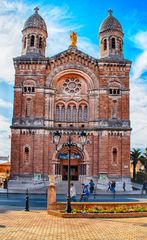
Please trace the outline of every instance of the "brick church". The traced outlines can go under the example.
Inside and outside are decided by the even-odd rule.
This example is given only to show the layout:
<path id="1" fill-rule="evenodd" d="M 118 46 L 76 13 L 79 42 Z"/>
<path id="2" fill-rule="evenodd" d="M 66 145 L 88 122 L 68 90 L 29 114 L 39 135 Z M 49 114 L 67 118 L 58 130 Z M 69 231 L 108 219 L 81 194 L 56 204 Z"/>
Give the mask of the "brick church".
<path id="1" fill-rule="evenodd" d="M 95 58 L 83 52 L 78 49 L 78 38 L 75 32 L 70 34 L 71 42 L 69 42 L 67 50 L 50 57 L 45 56 L 46 44 L 48 34 L 46 24 L 42 17 L 38 13 L 39 8 L 35 8 L 34 14 L 27 19 L 22 30 L 22 49 L 21 56 L 14 58 L 15 75 L 14 98 L 14 109 L 11 129 L 12 133 L 11 154 L 11 179 L 9 185 L 18 185 L 23 186 L 23 183 L 30 186 L 47 183 L 48 179 L 48 175 L 55 175 L 59 183 L 67 180 L 67 176 L 68 148 L 64 145 L 68 140 L 69 133 L 72 131 L 72 142 L 77 144 L 71 148 L 71 180 L 82 182 L 93 178 L 100 188 L 110 180 L 114 180 L 122 185 L 122 181 L 130 182 L 130 137 L 129 102 L 129 74 L 131 65 L 130 61 L 125 59 L 123 53 L 123 32 L 122 27 L 118 20 L 113 16 L 110 9 L 108 15 L 101 25 L 98 34 L 100 49 L 100 58 Z M 83 149 L 79 137 L 79 133 L 84 129 L 87 139 Z M 56 146 L 53 136 L 57 130 L 61 135 L 59 144 Z"/>

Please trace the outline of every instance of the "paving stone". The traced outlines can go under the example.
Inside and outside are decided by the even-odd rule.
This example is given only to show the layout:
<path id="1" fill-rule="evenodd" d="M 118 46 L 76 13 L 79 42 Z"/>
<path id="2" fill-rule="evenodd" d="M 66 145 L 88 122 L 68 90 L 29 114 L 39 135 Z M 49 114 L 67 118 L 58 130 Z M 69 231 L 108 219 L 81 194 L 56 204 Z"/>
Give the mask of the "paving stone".
<path id="1" fill-rule="evenodd" d="M 141 218 L 119 219 L 68 219 L 60 218 L 48 215 L 46 211 L 32 211 L 28 212 L 22 211 L 6 211 L 0 214 L 0 240 L 147 240 L 147 218 Z"/>

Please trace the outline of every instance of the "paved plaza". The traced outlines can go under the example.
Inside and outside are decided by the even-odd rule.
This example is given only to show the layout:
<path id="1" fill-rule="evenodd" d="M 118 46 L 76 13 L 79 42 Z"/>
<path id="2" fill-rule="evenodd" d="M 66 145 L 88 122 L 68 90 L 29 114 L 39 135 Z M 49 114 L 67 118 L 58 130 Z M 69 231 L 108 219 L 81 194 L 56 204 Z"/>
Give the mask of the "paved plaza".
<path id="1" fill-rule="evenodd" d="M 0 211 L 0 240 L 147 240 L 147 218 L 139 218 L 117 219 L 65 219 L 52 216 L 48 215 L 46 211 L 34 210 L 29 212 L 21 211 Z"/>

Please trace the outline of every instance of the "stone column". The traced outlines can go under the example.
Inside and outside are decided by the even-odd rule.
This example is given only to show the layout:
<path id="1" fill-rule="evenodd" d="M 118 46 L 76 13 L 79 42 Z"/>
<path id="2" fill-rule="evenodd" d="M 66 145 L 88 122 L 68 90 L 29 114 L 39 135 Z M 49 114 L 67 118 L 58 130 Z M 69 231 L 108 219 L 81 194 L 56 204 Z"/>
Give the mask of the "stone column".
<path id="1" fill-rule="evenodd" d="M 55 210 L 56 208 L 56 191 L 55 180 L 55 176 L 53 175 L 49 175 L 49 179 L 48 194 L 48 210 Z"/>

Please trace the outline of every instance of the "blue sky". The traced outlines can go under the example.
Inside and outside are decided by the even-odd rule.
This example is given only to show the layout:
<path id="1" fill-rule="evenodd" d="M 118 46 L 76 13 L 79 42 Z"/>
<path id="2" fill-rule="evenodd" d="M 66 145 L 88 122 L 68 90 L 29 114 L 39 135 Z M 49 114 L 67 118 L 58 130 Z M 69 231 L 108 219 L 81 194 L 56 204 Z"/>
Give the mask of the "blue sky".
<path id="1" fill-rule="evenodd" d="M 0 155 L 9 155 L 10 149 L 10 131 L 9 127 L 11 123 L 13 108 L 13 95 L 14 75 L 13 58 L 21 54 L 21 31 L 26 20 L 29 16 L 33 14 L 33 9 L 36 5 L 40 8 L 39 12 L 46 22 L 48 29 L 48 33 L 47 50 L 46 55 L 50 57 L 68 48 L 70 42 L 69 38 L 70 30 L 76 31 L 78 36 L 78 43 L 77 45 L 79 49 L 97 58 L 99 57 L 99 51 L 98 32 L 100 25 L 107 16 L 107 12 L 110 7 L 113 11 L 113 15 L 119 20 L 122 25 L 124 34 L 124 54 L 126 59 L 132 60 L 132 67 L 130 77 L 130 82 L 131 96 L 130 100 L 131 114 L 130 112 L 132 130 L 131 147 L 138 147 L 143 148 L 147 147 L 147 63 L 147 2 L 144 0 L 140 1 L 136 0 L 132 1 L 108 0 L 87 0 L 83 1 L 77 0 L 67 0 L 63 1 L 59 0 L 38 1 L 18 0 L 0 0 Z"/>

